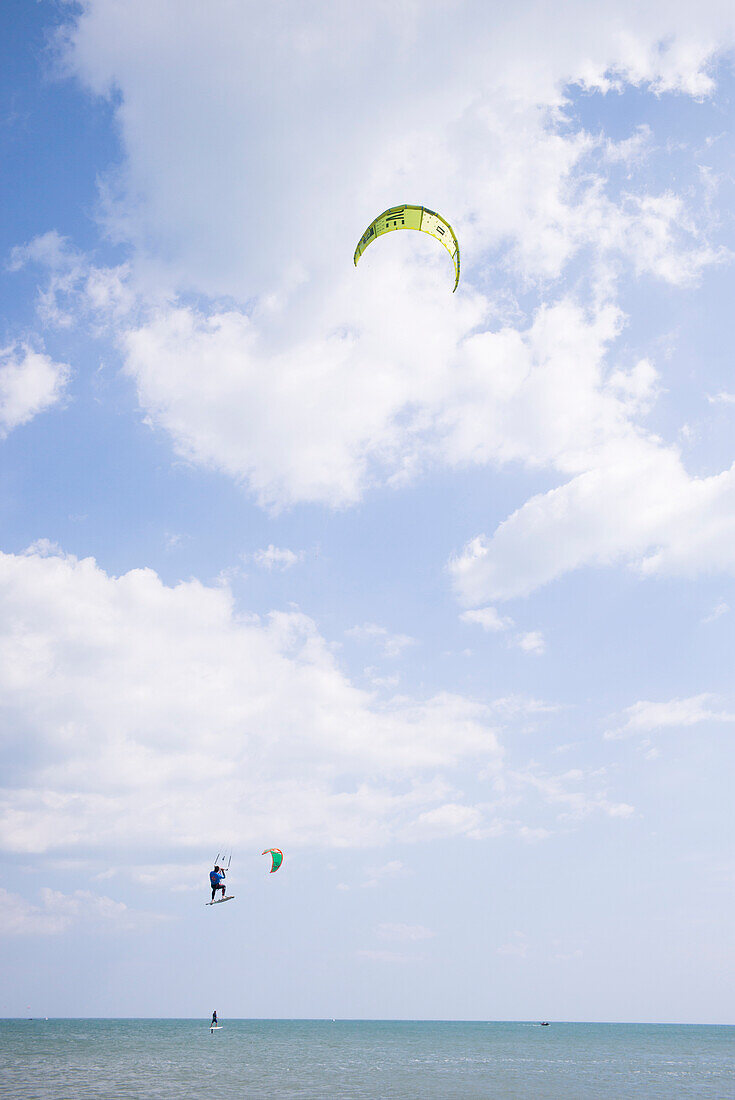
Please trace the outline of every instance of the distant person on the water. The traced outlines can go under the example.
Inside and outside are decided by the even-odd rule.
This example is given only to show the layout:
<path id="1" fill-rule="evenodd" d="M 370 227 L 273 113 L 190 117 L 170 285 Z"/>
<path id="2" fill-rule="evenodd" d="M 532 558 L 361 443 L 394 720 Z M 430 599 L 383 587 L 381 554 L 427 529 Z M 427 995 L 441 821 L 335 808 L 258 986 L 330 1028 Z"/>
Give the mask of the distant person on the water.
<path id="1" fill-rule="evenodd" d="M 213 1013 L 212 1018 L 211 1027 L 213 1028 L 218 1026 L 217 1015 L 216 1009 Z"/>
<path id="2" fill-rule="evenodd" d="M 223 900 L 225 896 L 226 888 L 224 884 L 225 875 L 225 871 L 217 865 L 215 865 L 213 871 L 210 872 L 210 882 L 212 889 L 211 897 L 213 902 L 215 899 L 216 891 L 221 890 Z"/>

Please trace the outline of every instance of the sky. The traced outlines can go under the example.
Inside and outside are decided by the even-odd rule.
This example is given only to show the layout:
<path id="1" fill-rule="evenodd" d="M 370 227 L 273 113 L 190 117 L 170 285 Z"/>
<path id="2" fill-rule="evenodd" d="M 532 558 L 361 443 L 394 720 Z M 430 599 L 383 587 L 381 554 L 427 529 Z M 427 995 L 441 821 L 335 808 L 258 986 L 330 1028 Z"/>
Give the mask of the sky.
<path id="1" fill-rule="evenodd" d="M 732 324 L 735 186 L 735 14 L 729 2 L 488 2 L 430 0 L 246 3 L 182 0 L 7 0 L 0 10 L 0 947 L 0 1016 L 303 1017 L 734 1022 L 734 820 L 735 426 Z M 445 216 L 458 236 L 463 271 L 456 294 L 448 254 L 424 234 L 390 233 L 352 264 L 355 245 L 375 215 L 397 203 L 423 204 Z M 221 850 L 232 849 L 231 904 L 209 908 L 208 870 Z M 286 855 L 276 876 L 260 852 L 275 845 Z"/>

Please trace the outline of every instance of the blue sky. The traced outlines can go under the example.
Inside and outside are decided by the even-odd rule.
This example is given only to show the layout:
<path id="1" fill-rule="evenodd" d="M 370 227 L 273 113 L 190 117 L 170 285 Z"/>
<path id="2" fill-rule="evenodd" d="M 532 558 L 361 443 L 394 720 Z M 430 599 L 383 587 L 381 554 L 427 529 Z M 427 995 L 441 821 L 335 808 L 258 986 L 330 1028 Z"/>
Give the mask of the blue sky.
<path id="1" fill-rule="evenodd" d="M 735 385 L 731 365 L 734 20 L 725 5 L 567 5 L 562 13 L 462 4 L 236 6 L 89 2 L 6 4 L 1 15 L 0 136 L 3 189 L 0 372 L 0 718 L 3 785 L 0 794 L 2 1014 L 206 1016 L 259 1016 L 732 1021 L 732 945 L 733 585 Z M 372 216 L 401 201 L 425 203 L 451 220 L 462 247 L 462 282 L 453 296 L 448 256 L 416 233 L 380 239 L 353 268 L 352 250 Z M 232 905 L 206 910 L 208 864 L 223 845 L 233 848 Z M 282 871 L 270 877 L 259 851 L 276 844 L 287 854 Z"/>

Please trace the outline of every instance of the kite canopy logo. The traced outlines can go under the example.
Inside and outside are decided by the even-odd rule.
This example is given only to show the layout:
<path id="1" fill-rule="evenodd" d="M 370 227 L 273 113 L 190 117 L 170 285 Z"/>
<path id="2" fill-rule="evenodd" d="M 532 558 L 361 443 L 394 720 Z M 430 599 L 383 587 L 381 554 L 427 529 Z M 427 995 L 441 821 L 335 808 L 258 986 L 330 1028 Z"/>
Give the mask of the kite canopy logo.
<path id="1" fill-rule="evenodd" d="M 270 873 L 273 873 L 277 871 L 283 862 L 283 855 L 282 851 L 276 848 L 263 850 L 262 855 L 270 854 L 272 858 L 272 865 Z"/>
<path id="2" fill-rule="evenodd" d="M 455 277 L 453 292 L 457 287 L 460 275 L 460 257 L 457 239 L 451 226 L 441 215 L 423 206 L 403 205 L 386 210 L 370 224 L 361 238 L 354 253 L 354 262 L 355 266 L 368 245 L 377 237 L 386 233 L 402 229 L 411 229 L 427 233 L 441 242 L 450 254 L 454 263 Z"/>

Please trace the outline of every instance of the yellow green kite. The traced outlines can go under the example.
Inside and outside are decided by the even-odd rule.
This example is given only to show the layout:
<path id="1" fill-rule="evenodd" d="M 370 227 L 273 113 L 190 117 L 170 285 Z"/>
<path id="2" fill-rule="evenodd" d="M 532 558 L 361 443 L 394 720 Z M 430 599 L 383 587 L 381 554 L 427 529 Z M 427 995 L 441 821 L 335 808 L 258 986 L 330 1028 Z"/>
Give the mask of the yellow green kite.
<path id="1" fill-rule="evenodd" d="M 451 226 L 441 215 L 423 206 L 403 205 L 386 210 L 370 224 L 358 243 L 354 256 L 355 266 L 368 245 L 377 237 L 385 233 L 401 229 L 411 229 L 427 233 L 439 240 L 449 252 L 453 260 L 455 272 L 455 281 L 453 291 L 457 289 L 460 273 L 460 257 L 457 239 Z"/>

